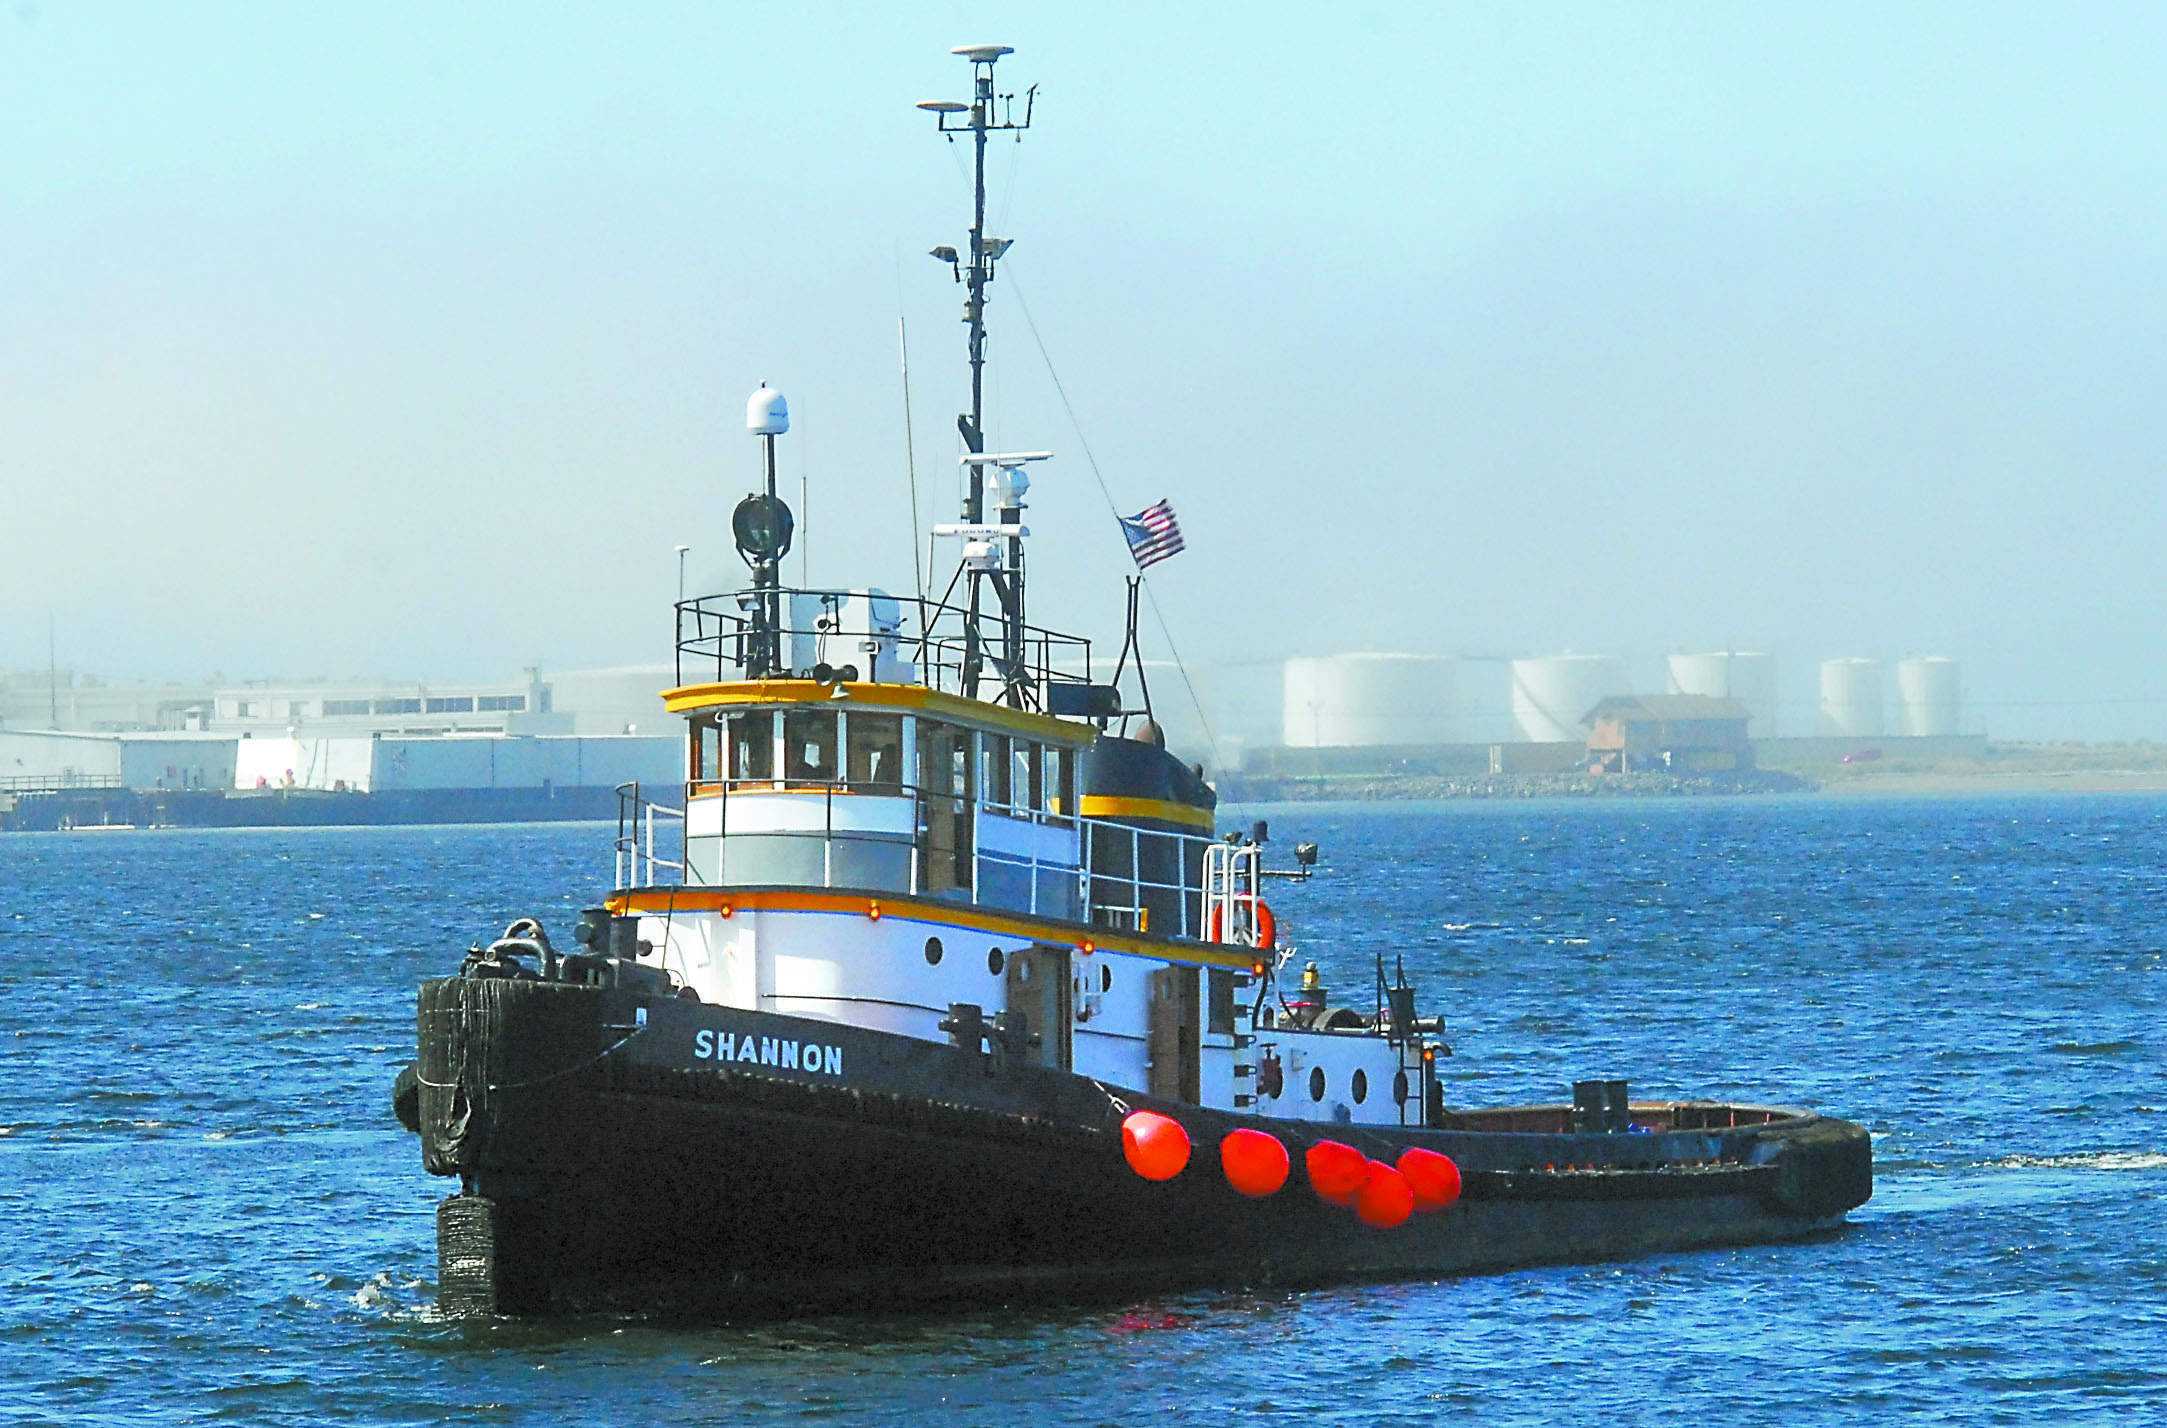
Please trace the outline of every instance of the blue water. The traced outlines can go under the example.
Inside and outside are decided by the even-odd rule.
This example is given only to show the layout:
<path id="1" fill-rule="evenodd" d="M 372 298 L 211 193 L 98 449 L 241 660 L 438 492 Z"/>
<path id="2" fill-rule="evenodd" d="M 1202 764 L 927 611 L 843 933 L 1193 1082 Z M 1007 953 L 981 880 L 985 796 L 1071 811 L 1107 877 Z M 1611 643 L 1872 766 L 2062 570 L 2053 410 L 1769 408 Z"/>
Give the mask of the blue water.
<path id="1" fill-rule="evenodd" d="M 1815 1243 L 1292 1295 L 1201 1294 L 1123 1308 L 717 1328 L 600 1319 L 535 1327 L 447 1325 L 432 1316 L 434 1182 L 389 1114 L 387 1086 L 413 1044 L 413 986 L 522 912 L 562 929 L 608 877 L 606 833 L 592 826 L 9 835 L 0 847 L 0 1423 L 854 1423 L 1377 1422 L 1782 1424 L 1907 1419 L 1986 1425 L 2167 1419 L 2167 964 L 2167 798 L 2127 797 L 1914 801 L 1816 799 L 1267 809 L 1277 833 L 1324 843 L 1325 875 L 1275 893 L 1283 922 L 1338 985 L 1365 984 L 1375 956 L 1400 959 L 1452 1025 L 1454 1100 L 1468 1104 L 1563 1098 L 1575 1076 L 1629 1075 L 1637 1095 L 1706 1094 L 1821 1106 L 1875 1130 L 1879 1191 L 1846 1232 Z"/>

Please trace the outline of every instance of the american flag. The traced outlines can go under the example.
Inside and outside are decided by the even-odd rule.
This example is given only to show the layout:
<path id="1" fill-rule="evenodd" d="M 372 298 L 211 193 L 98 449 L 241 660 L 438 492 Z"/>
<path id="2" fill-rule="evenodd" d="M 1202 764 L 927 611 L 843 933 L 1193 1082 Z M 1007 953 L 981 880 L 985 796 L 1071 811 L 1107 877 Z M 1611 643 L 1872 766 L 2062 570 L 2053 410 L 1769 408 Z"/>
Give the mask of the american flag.
<path id="1" fill-rule="evenodd" d="M 1117 517 L 1137 566 L 1141 570 L 1182 551 L 1185 545 L 1169 501 L 1163 499 L 1132 517 Z"/>

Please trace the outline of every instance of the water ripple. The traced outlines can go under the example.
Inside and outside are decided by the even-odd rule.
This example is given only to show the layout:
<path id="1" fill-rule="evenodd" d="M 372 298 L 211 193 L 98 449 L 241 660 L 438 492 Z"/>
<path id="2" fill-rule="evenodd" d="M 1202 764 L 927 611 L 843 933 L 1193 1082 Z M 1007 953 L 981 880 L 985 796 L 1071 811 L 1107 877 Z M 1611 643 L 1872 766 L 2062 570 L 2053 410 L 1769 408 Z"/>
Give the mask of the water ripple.
<path id="1" fill-rule="evenodd" d="M 567 927 L 607 873 L 608 831 L 589 827 L 211 832 L 0 838 L 0 884 L 16 893 L 0 926 L 0 1044 L 15 1049 L 0 1090 L 1 1421 L 346 1423 L 775 1422 L 1215 1425 L 1237 1417 L 1319 1424 L 1795 1423 L 2120 1424 L 2167 1405 L 2167 1167 L 2156 1043 L 2167 994 L 2156 909 L 2167 871 L 2167 799 L 2129 797 L 1922 802 L 1818 800 L 1228 810 L 1325 845 L 1327 873 L 1274 894 L 1283 924 L 1337 986 L 1366 985 L 1377 957 L 1400 960 L 1451 1024 L 1456 1102 L 1556 1099 L 1585 1074 L 1628 1074 L 1638 1094 L 1732 1094 L 1836 1110 L 1874 1130 L 1880 1191 L 1847 1231 L 1808 1243 L 1299 1294 L 1214 1293 L 1094 1310 L 838 1320 L 737 1330 L 607 1317 L 536 1325 L 448 1324 L 433 1313 L 435 1182 L 388 1114 L 388 1083 L 412 1043 L 413 989 L 474 939 L 529 911 Z"/>

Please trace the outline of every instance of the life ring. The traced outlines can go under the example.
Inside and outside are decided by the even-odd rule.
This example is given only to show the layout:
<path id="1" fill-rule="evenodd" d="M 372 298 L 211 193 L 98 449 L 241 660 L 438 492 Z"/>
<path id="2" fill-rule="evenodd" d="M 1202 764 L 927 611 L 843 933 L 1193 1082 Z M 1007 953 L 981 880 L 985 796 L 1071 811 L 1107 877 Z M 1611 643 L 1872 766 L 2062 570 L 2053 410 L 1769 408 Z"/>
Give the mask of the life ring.
<path id="1" fill-rule="evenodd" d="M 1236 901 L 1250 906 L 1254 912 L 1252 917 L 1254 940 L 1250 945 L 1263 949 L 1276 948 L 1276 918 L 1265 901 L 1251 894 L 1236 895 Z M 1210 909 L 1208 919 L 1208 941 L 1225 942 L 1224 929 L 1223 905 L 1215 902 Z"/>

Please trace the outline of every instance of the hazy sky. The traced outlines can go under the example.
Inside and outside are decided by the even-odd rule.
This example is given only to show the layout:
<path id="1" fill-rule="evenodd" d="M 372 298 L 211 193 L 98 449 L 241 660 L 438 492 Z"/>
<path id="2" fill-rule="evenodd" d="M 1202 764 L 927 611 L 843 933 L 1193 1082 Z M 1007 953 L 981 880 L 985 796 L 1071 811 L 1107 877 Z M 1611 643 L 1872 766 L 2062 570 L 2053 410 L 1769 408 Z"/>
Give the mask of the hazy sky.
<path id="1" fill-rule="evenodd" d="M 1772 650 L 1803 712 L 1819 658 L 1940 653 L 1963 661 L 1968 724 L 2006 736 L 2167 737 L 2167 630 L 2156 615 L 2167 529 L 2167 122 L 2158 75 L 2167 15 L 2159 5 L 1473 6 L 153 5 L 4 0 L 0 42 L 0 668 L 43 665 L 50 612 L 63 663 L 116 678 L 346 674 L 476 678 L 666 658 L 679 542 L 698 585 L 737 584 L 726 513 L 758 476 L 742 403 L 763 377 L 790 396 L 785 485 L 807 481 L 811 580 L 909 589 L 912 577 L 896 318 L 909 318 L 918 470 L 929 520 L 951 514 L 963 373 L 959 290 L 924 250 L 964 236 L 968 157 L 911 104 L 968 91 L 955 43 L 1004 41 L 1003 88 L 1042 87 L 1028 140 L 995 148 L 995 231 L 1018 240 L 993 294 L 992 439 L 1057 451 L 1033 491 L 1035 614 L 1098 636 L 1116 626 L 1125 554 L 1017 303 L 1027 302 L 1117 503 L 1173 498 L 1191 549 L 1152 574 L 1184 654 L 1204 662 L 1353 649 L 1627 655 L 1648 687 L 1668 649 Z"/>

